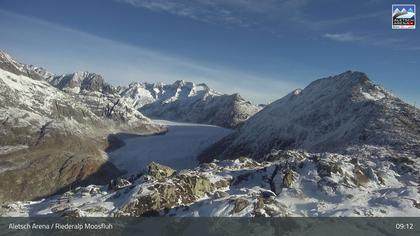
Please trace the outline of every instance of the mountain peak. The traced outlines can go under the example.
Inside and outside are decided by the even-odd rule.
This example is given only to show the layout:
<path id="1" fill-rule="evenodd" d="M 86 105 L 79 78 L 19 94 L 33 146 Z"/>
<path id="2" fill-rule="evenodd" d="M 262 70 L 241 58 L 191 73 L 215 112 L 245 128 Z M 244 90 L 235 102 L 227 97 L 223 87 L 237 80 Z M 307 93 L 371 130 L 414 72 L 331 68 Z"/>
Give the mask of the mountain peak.
<path id="1" fill-rule="evenodd" d="M 173 85 L 174 86 L 178 88 L 186 87 L 191 88 L 192 88 L 196 85 L 194 83 L 183 80 L 178 80 L 174 82 Z"/>
<path id="2" fill-rule="evenodd" d="M 16 74 L 28 76 L 28 77 L 33 79 L 38 80 L 46 79 L 53 76 L 53 73 L 51 73 L 40 67 L 38 67 L 31 65 L 27 65 L 19 62 L 14 59 L 14 58 L 4 51 L 0 50 L 0 69 Z"/>
<path id="3" fill-rule="evenodd" d="M 108 93 L 113 93 L 116 89 L 108 83 L 107 84 L 101 75 L 87 71 L 80 71 L 76 72 L 53 77 L 50 81 L 51 84 L 58 88 L 69 92 L 78 93 L 82 91 L 86 91 Z"/>
<path id="4" fill-rule="evenodd" d="M 332 85 L 335 83 L 345 83 L 351 85 L 353 85 L 359 83 L 365 83 L 368 81 L 370 81 L 368 77 L 365 73 L 357 71 L 353 71 L 349 70 L 340 74 L 319 79 L 312 82 L 308 87 L 312 85 L 323 81 L 327 81 L 328 84 Z"/>
<path id="5" fill-rule="evenodd" d="M 13 73 L 23 73 L 24 65 L 16 61 L 14 58 L 4 51 L 0 50 L 0 68 Z"/>
<path id="6" fill-rule="evenodd" d="M 348 71 L 341 74 L 320 79 L 313 82 L 300 92 L 295 91 L 267 106 L 261 111 L 243 123 L 237 133 L 227 137 L 214 147 L 214 150 L 221 150 L 220 153 L 204 153 L 201 160 L 215 157 L 234 158 L 248 155 L 254 158 L 261 158 L 273 148 L 280 149 L 299 148 L 315 152 L 329 152 L 342 151 L 351 146 L 364 144 L 373 145 L 386 145 L 391 144 L 395 147 L 402 145 L 415 145 L 415 131 L 409 129 L 414 126 L 417 119 L 413 107 L 405 103 L 371 81 L 365 73 Z M 379 131 L 377 127 L 382 127 Z"/>
<path id="7" fill-rule="evenodd" d="M 347 71 L 338 75 L 319 79 L 313 82 L 307 86 L 304 90 L 307 94 L 310 90 L 311 92 L 326 95 L 333 95 L 339 97 L 346 98 L 350 98 L 358 100 L 379 100 L 386 97 L 394 97 L 392 94 L 376 84 L 368 78 L 367 74 L 362 72 L 354 71 Z"/>
<path id="8" fill-rule="evenodd" d="M 11 62 L 15 62 L 16 64 L 16 62 L 9 54 L 2 50 L 0 50 L 0 60 L 3 62 L 7 62 L 5 61 Z"/>

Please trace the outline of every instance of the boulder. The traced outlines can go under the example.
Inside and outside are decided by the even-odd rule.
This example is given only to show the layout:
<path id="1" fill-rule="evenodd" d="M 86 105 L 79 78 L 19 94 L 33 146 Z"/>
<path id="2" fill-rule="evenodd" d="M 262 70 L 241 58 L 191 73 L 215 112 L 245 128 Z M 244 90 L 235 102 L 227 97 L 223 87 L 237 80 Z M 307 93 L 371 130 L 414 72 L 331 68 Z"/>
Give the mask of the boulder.
<path id="1" fill-rule="evenodd" d="M 290 188 L 294 182 L 295 180 L 295 176 L 293 171 L 289 170 L 287 170 L 283 178 L 283 186 L 287 188 Z"/>
<path id="2" fill-rule="evenodd" d="M 234 207 L 231 213 L 231 214 L 238 213 L 240 212 L 248 206 L 250 205 L 250 203 L 247 199 L 240 197 L 235 200 Z"/>
<path id="3" fill-rule="evenodd" d="M 208 193 L 212 192 L 213 188 L 214 188 L 209 179 L 205 177 L 201 176 L 193 175 L 182 175 L 178 176 L 179 184 L 179 185 L 184 191 L 184 197 L 193 199 L 194 198 L 198 198 L 202 197 L 207 193 Z"/>
<path id="4" fill-rule="evenodd" d="M 83 216 L 82 211 L 79 209 L 69 209 L 64 211 L 63 211 L 61 215 L 61 217 L 70 218 L 78 218 Z"/>
<path id="5" fill-rule="evenodd" d="M 163 210 L 190 204 L 198 199 L 203 197 L 207 194 L 213 193 L 215 189 L 215 185 L 211 183 L 209 179 L 203 176 L 186 174 L 179 174 L 170 177 L 170 181 L 163 182 L 161 181 L 147 188 L 146 192 L 143 188 L 139 192 L 139 197 L 135 200 L 128 203 L 127 205 L 123 207 L 123 212 L 132 216 L 153 216 L 158 215 Z"/>
<path id="6" fill-rule="evenodd" d="M 148 174 L 152 176 L 161 181 L 171 176 L 175 173 L 175 170 L 167 166 L 153 162 L 148 165 Z"/>
<path id="7" fill-rule="evenodd" d="M 131 182 L 123 178 L 116 178 L 118 179 L 113 179 L 109 182 L 108 187 L 109 190 L 111 190 L 115 191 L 126 187 L 131 185 Z"/>
<path id="8" fill-rule="evenodd" d="M 230 195 L 226 192 L 220 191 L 216 191 L 213 196 L 214 199 L 218 199 L 227 197 Z"/>
<path id="9" fill-rule="evenodd" d="M 369 178 L 363 169 L 356 167 L 354 170 L 354 183 L 358 186 L 367 186 L 367 185 L 369 182 Z"/>

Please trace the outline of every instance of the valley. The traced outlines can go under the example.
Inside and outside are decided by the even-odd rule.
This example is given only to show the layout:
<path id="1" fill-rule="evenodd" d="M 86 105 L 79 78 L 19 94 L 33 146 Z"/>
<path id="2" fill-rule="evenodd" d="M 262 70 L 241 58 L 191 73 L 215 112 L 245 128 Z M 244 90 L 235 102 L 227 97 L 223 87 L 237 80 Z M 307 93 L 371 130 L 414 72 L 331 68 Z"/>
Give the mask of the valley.
<path id="1" fill-rule="evenodd" d="M 108 153 L 109 161 L 122 171 L 128 172 L 125 175 L 137 174 L 146 168 L 151 162 L 155 162 L 170 166 L 177 170 L 192 168 L 196 167 L 198 164 L 197 156 L 207 148 L 232 132 L 232 130 L 211 125 L 175 122 L 160 120 L 153 120 L 155 123 L 166 126 L 168 130 L 165 134 L 157 135 L 136 136 L 120 134 L 120 138 L 125 144 L 121 147 Z"/>

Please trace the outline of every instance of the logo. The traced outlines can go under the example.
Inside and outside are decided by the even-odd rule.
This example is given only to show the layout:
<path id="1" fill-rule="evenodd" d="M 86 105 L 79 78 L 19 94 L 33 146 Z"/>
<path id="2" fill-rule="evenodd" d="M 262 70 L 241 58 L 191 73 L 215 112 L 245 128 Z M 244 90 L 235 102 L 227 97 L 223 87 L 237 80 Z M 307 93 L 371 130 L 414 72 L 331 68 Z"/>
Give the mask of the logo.
<path id="1" fill-rule="evenodd" d="M 415 29 L 416 25 L 416 5 L 414 4 L 393 4 L 392 7 L 392 29 Z"/>

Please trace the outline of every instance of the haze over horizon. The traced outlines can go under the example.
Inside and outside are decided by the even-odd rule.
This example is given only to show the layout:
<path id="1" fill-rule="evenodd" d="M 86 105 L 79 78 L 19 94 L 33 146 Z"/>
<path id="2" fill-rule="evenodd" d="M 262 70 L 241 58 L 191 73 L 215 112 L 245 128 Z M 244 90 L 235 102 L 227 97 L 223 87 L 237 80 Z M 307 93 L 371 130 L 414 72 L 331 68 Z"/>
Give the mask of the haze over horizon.
<path id="1" fill-rule="evenodd" d="M 170 83 L 181 79 L 198 83 L 206 83 L 215 90 L 226 93 L 238 93 L 255 103 L 268 103 L 278 99 L 297 88 L 303 88 L 315 79 L 341 73 L 347 70 L 365 71 L 371 79 L 411 104 L 420 102 L 418 77 L 419 73 L 420 36 L 416 30 L 391 30 L 391 3 L 374 0 L 366 1 L 340 2 L 300 0 L 295 1 L 289 0 L 278 1 L 264 0 L 257 3 L 245 0 L 223 1 L 219 0 L 181 1 L 156 0 L 72 1 L 59 1 L 45 0 L 39 1 L 5 0 L 0 3 L 0 48 L 25 63 L 37 65 L 59 74 L 85 70 L 103 75 L 105 79 L 115 85 L 125 85 L 134 81 L 163 82 Z"/>

